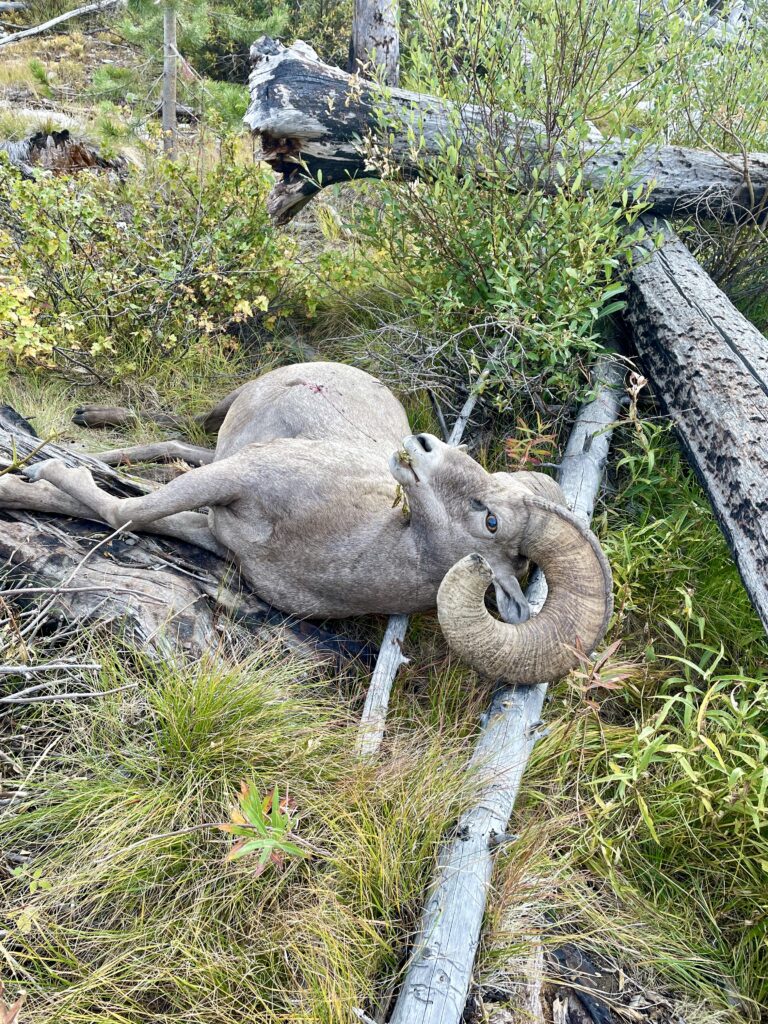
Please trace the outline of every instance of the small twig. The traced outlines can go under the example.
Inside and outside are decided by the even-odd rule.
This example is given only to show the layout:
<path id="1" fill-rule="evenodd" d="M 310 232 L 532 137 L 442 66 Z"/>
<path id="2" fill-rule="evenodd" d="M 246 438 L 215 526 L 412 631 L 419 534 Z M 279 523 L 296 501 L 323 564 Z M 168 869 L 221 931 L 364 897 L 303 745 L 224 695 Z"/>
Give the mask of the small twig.
<path id="1" fill-rule="evenodd" d="M 491 354 L 485 367 L 479 376 L 455 422 L 447 443 L 457 447 L 460 443 L 467 424 L 485 384 L 493 369 L 500 350 L 498 345 Z"/>
<path id="2" fill-rule="evenodd" d="M 122 686 L 100 691 L 91 691 L 69 692 L 30 697 L 22 695 L 41 689 L 43 686 L 51 684 L 44 684 L 21 691 L 15 694 L 0 698 L 0 704 L 9 705 L 13 704 L 24 705 L 36 703 L 57 702 L 67 700 L 74 700 L 87 698 L 100 697 L 136 688 L 139 683 L 130 683 Z"/>
<path id="3" fill-rule="evenodd" d="M 429 397 L 434 413 L 438 421 L 443 439 L 444 441 L 448 442 L 450 436 L 450 432 L 448 427 L 441 407 L 432 389 L 427 389 L 427 393 Z"/>
<path id="4" fill-rule="evenodd" d="M 0 665 L 0 676 L 9 675 L 31 675 L 49 671 L 60 671 L 74 669 L 82 671 L 95 671 L 101 668 L 101 663 L 75 663 L 61 661 L 63 662 L 50 662 L 34 666 L 24 665 Z M 40 684 L 44 686 L 48 684 Z"/>
<path id="5" fill-rule="evenodd" d="M 353 1007 L 351 1013 L 363 1024 L 378 1024 L 375 1020 L 365 1013 L 361 1008 Z"/>

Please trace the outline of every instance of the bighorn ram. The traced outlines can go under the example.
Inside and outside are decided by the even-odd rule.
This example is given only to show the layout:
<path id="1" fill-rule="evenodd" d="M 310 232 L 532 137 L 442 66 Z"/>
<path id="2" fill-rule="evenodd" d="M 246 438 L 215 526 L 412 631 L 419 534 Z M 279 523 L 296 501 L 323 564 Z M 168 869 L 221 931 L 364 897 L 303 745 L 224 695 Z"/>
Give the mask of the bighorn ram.
<path id="1" fill-rule="evenodd" d="M 611 574 L 595 536 L 564 507 L 562 493 L 554 481 L 538 473 L 488 473 L 464 451 L 450 447 L 430 434 L 411 435 L 403 406 L 379 381 L 359 369 L 334 363 L 314 362 L 279 368 L 236 390 L 208 418 L 221 423 L 215 452 L 172 442 L 110 454 L 109 462 L 134 452 L 140 456 L 181 453 L 205 463 L 144 497 L 117 499 L 98 488 L 88 470 L 69 468 L 56 459 L 37 463 L 24 471 L 31 484 L 11 475 L 0 476 L 0 505 L 102 519 L 111 525 L 176 536 L 234 557 L 259 594 L 279 608 L 305 617 L 340 617 L 370 613 L 404 613 L 437 608 L 444 635 L 458 655 L 486 675 L 530 684 L 556 678 L 578 663 L 578 646 L 589 652 L 601 639 L 611 611 Z M 543 567 L 550 593 L 541 613 L 531 619 L 519 581 L 532 561 Z M 485 594 L 493 582 L 502 623 L 485 608 Z M 405 497 L 405 509 L 398 506 L 399 487 Z M 207 515 L 192 511 L 207 506 Z"/>

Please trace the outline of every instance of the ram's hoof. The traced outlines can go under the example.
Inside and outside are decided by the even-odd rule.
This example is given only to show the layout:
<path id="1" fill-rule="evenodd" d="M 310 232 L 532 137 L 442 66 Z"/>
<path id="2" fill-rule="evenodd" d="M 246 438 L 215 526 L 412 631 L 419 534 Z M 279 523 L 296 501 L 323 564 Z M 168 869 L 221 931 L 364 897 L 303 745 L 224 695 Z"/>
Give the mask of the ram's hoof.
<path id="1" fill-rule="evenodd" d="M 22 475 L 31 482 L 35 482 L 46 478 L 46 468 L 50 468 L 53 463 L 62 464 L 58 459 L 49 459 L 23 466 L 21 470 Z"/>

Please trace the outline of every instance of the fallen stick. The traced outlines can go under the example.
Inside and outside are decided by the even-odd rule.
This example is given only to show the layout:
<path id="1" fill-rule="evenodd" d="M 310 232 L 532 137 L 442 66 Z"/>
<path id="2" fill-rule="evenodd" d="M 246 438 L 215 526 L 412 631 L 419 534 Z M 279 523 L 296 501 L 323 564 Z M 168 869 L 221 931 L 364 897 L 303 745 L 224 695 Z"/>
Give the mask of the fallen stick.
<path id="1" fill-rule="evenodd" d="M 0 665 L 0 676 L 7 675 L 35 675 L 50 671 L 70 671 L 74 670 L 85 671 L 98 671 L 102 667 L 100 663 L 81 663 L 63 661 L 43 663 L 34 666 L 30 665 Z M 49 684 L 39 684 L 44 686 Z"/>
<path id="2" fill-rule="evenodd" d="M 387 714 L 392 687 L 399 668 L 409 661 L 401 652 L 408 625 L 409 617 L 405 614 L 390 616 L 380 650 L 379 656 L 372 674 L 359 726 L 356 751 L 358 757 L 371 758 L 377 754 L 383 741 Z M 447 439 L 449 445 L 458 446 L 486 381 L 500 352 L 499 346 L 493 352 L 471 391 L 459 414 Z"/>
<path id="3" fill-rule="evenodd" d="M 481 733 L 469 765 L 483 783 L 476 805 L 460 817 L 455 829 L 455 837 L 445 845 L 439 856 L 437 872 L 423 912 L 414 948 L 390 1024 L 459 1024 L 464 1013 L 493 867 L 493 851 L 502 844 L 527 762 L 542 725 L 541 716 L 547 685 L 500 687 L 495 693 L 481 723 Z M 558 477 L 570 507 L 588 523 L 608 455 L 612 427 L 618 415 L 624 368 L 614 359 L 607 357 L 599 361 L 595 372 L 596 398 L 581 408 L 571 433 Z M 546 584 L 541 574 L 536 574 L 527 594 L 533 609 L 540 610 L 546 598 Z"/>
<path id="4" fill-rule="evenodd" d="M 122 2 L 122 0 L 99 0 L 97 2 L 69 11 L 37 26 L 8 35 L 0 37 L 0 47 L 2 47 L 29 37 L 41 34 L 52 28 L 73 18 L 92 13 L 96 13 Z"/>

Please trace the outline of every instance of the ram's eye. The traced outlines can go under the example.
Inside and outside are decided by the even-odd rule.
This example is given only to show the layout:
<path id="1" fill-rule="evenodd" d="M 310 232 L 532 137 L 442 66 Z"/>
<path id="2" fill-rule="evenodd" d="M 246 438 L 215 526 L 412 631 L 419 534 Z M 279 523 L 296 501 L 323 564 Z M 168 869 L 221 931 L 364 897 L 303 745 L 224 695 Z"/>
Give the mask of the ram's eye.
<path id="1" fill-rule="evenodd" d="M 496 533 L 498 526 L 498 520 L 496 516 L 489 511 L 486 515 L 485 522 L 486 527 L 491 534 Z"/>

